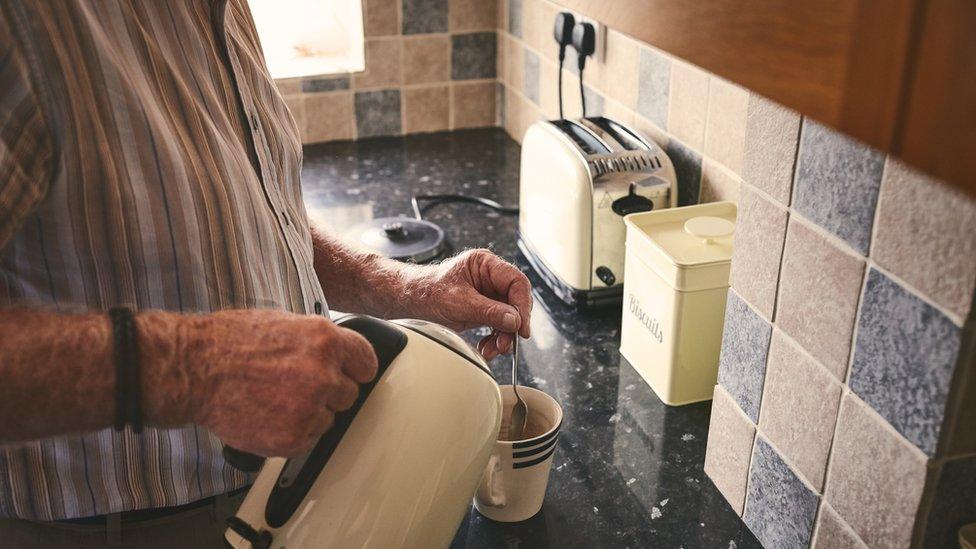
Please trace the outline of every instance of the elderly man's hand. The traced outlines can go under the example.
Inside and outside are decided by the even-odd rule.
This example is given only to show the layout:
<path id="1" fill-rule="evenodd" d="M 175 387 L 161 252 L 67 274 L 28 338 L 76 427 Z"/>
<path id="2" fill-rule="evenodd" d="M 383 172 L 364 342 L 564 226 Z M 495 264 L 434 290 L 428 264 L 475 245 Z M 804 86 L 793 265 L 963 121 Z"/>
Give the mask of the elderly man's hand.
<path id="1" fill-rule="evenodd" d="M 422 298 L 418 300 L 416 314 L 456 330 L 485 326 L 492 328 L 493 332 L 479 343 L 478 349 L 488 360 L 510 350 L 515 332 L 526 338 L 530 336 L 530 316 L 532 308 L 532 299 L 529 281 L 519 269 L 487 250 L 477 249 L 467 251 L 436 267 L 430 277 L 424 277 L 419 283 L 423 285 L 417 292 Z"/>
<path id="2" fill-rule="evenodd" d="M 377 370 L 377 359 L 371 344 L 359 334 L 319 316 L 294 314 L 270 310 L 230 310 L 206 315 L 179 315 L 161 312 L 142 313 L 138 316 L 140 340 L 144 353 L 143 368 L 148 387 L 144 399 L 144 412 L 149 423 L 155 425 L 179 425 L 192 422 L 208 428 L 226 444 L 241 450 L 265 456 L 296 456 L 308 451 L 332 425 L 336 413 L 349 409 L 359 396 L 359 384 L 372 380 Z"/>

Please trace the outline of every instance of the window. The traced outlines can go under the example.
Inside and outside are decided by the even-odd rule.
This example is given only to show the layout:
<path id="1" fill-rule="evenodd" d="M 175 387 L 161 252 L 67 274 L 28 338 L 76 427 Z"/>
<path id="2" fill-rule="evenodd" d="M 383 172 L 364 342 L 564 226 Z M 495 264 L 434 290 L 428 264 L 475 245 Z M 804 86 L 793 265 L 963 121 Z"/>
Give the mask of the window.
<path id="1" fill-rule="evenodd" d="M 364 71 L 364 42 L 361 0 L 248 0 L 250 5 L 270 73 L 275 79 Z"/>

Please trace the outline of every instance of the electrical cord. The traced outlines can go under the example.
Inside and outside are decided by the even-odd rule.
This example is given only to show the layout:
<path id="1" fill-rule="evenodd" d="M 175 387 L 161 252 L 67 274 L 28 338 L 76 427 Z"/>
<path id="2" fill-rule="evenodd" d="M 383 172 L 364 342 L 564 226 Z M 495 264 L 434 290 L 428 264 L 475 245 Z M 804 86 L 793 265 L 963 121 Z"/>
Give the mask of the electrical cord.
<path id="1" fill-rule="evenodd" d="M 559 63 L 557 68 L 558 74 L 557 78 L 558 82 L 557 86 L 558 92 L 559 114 L 559 119 L 564 119 L 562 89 L 562 68 L 565 55 L 565 45 L 561 45 L 559 49 Z"/>
<path id="2" fill-rule="evenodd" d="M 415 219 L 419 220 L 423 220 L 423 210 L 436 204 L 427 205 L 424 209 L 420 205 L 420 201 L 430 201 L 438 203 L 459 202 L 471 203 L 483 206 L 506 215 L 514 215 L 519 213 L 519 207 L 507 207 L 493 200 L 482 197 L 470 196 L 455 194 L 442 194 L 438 195 L 415 195 L 411 197 L 411 204 L 414 214 Z"/>
<path id="3" fill-rule="evenodd" d="M 584 90 L 583 79 L 583 67 L 581 62 L 579 77 L 579 86 L 581 102 L 582 117 L 585 118 L 586 116 L 586 102 Z"/>

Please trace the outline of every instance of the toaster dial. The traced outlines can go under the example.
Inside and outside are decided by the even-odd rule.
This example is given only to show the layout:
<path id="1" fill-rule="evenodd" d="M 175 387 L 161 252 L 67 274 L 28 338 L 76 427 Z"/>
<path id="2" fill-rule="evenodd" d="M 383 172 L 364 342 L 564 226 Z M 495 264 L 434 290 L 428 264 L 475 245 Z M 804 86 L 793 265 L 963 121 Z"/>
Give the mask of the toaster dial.
<path id="1" fill-rule="evenodd" d="M 597 277 L 608 286 L 612 286 L 615 284 L 616 280 L 615 276 L 611 269 L 606 266 L 599 266 L 594 270 Z"/>

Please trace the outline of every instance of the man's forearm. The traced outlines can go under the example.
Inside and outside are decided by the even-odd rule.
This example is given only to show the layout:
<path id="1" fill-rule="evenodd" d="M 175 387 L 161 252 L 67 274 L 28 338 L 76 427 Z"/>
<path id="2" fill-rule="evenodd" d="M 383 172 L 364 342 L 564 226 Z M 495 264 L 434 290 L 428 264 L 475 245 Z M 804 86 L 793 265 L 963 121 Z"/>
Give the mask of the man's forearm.
<path id="1" fill-rule="evenodd" d="M 416 313 L 416 304 L 424 302 L 426 287 L 423 280 L 431 275 L 436 267 L 408 265 L 370 253 L 355 251 L 339 241 L 313 229 L 312 234 L 315 255 L 314 262 L 315 270 L 331 307 L 344 312 L 359 313 L 388 318 L 404 317 Z"/>
<path id="2" fill-rule="evenodd" d="M 116 385 L 111 323 L 106 314 L 84 314 L 70 315 L 51 312 L 22 310 L 0 310 L 0 443 L 4 443 L 100 429 L 114 422 Z M 172 354 L 179 339 L 176 330 L 177 315 L 165 313 L 148 313 L 137 316 L 137 329 L 144 362 L 141 375 L 143 417 L 147 424 L 177 424 L 186 420 L 184 392 L 191 380 L 181 378 L 180 368 L 168 366 L 175 361 Z"/>

